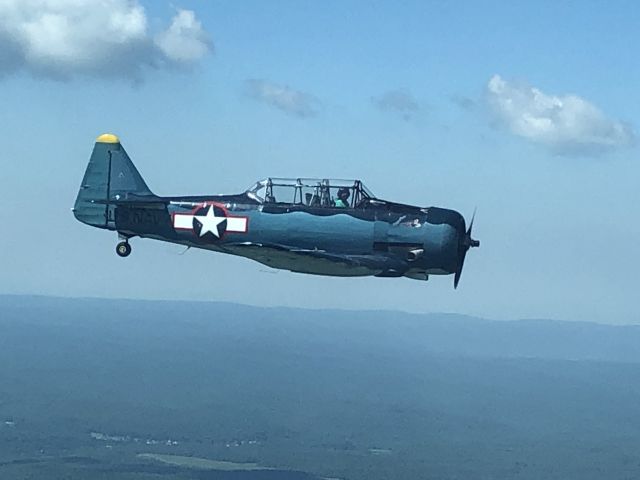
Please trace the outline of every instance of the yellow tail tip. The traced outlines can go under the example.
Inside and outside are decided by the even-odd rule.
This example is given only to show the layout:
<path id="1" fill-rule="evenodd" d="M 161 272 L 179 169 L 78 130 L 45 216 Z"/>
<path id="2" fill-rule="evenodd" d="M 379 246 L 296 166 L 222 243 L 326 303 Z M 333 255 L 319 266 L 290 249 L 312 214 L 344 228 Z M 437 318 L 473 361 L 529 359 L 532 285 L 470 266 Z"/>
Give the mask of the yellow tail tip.
<path id="1" fill-rule="evenodd" d="M 120 143 L 119 139 L 116 135 L 108 133 L 106 133 L 97 137 L 96 142 L 101 143 Z"/>

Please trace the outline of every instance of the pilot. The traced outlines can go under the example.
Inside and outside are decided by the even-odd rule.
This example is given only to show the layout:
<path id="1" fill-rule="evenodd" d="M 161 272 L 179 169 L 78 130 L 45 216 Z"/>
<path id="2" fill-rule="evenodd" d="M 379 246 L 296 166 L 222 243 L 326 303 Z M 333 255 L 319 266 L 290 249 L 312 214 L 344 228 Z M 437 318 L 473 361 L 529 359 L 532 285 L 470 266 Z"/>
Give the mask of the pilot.
<path id="1" fill-rule="evenodd" d="M 350 195 L 350 192 L 348 188 L 342 188 L 338 189 L 337 197 L 338 197 L 335 201 L 335 207 L 341 208 L 345 208 L 349 207 L 348 199 Z"/>

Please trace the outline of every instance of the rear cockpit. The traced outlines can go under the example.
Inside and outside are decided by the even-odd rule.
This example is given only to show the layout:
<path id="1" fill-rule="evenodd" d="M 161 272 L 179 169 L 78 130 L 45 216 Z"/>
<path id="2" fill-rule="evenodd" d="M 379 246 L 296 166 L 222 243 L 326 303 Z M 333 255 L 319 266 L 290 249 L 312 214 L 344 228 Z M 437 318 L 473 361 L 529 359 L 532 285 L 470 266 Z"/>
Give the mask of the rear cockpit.
<path id="1" fill-rule="evenodd" d="M 252 199 L 263 204 L 275 204 L 298 205 L 313 207 L 334 207 L 357 208 L 366 204 L 376 197 L 364 185 L 360 180 L 318 179 L 300 178 L 296 179 L 282 178 L 268 178 L 257 182 L 245 192 Z"/>

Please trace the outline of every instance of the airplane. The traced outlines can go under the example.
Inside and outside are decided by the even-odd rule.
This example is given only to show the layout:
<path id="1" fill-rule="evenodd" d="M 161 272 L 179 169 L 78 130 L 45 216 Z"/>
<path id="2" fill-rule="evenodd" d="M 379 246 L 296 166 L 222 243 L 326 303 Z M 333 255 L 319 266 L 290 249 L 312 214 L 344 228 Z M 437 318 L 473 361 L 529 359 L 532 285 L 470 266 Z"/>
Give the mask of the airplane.
<path id="1" fill-rule="evenodd" d="M 91 226 L 117 232 L 120 240 L 116 247 L 117 256 L 127 257 L 132 249 L 129 240 L 134 237 L 149 238 L 248 258 L 273 268 L 308 274 L 347 277 L 357 276 L 402 277 L 427 281 L 430 275 L 454 275 L 454 288 L 458 287 L 467 251 L 481 243 L 472 238 L 473 217 L 467 229 L 464 217 L 454 210 L 435 207 L 419 207 L 383 200 L 377 197 L 359 180 L 266 178 L 257 182 L 243 193 L 230 195 L 158 196 L 151 192 L 115 134 L 103 134 L 97 138 L 72 211 L 76 219 Z"/>

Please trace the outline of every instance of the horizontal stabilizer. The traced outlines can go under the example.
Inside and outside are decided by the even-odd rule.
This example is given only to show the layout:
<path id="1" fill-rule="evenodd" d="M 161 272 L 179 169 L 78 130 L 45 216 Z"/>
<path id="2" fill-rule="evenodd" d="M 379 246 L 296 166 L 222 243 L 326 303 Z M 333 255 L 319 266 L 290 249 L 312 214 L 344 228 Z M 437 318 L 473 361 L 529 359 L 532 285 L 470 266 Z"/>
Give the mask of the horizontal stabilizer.
<path id="1" fill-rule="evenodd" d="M 127 207 L 134 207 L 157 208 L 164 208 L 167 204 L 167 202 L 157 197 L 150 197 L 130 198 L 133 196 L 129 194 L 129 198 L 125 200 L 119 200 L 115 199 L 111 200 L 91 200 L 91 203 L 103 205 L 109 205 Z"/>

